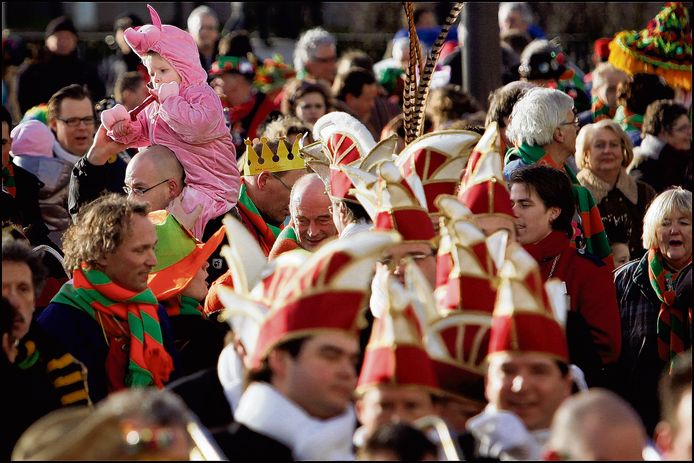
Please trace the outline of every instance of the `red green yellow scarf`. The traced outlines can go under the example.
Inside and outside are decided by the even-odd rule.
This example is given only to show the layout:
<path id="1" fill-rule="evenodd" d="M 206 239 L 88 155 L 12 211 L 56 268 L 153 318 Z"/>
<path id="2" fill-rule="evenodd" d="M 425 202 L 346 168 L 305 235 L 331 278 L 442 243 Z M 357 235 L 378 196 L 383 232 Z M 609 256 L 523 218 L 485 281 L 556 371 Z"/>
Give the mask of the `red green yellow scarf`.
<path id="1" fill-rule="evenodd" d="M 69 305 L 86 312 L 99 322 L 107 336 L 109 349 L 106 365 L 111 390 L 118 390 L 127 387 L 146 387 L 153 384 L 162 389 L 173 368 L 173 361 L 163 345 L 161 328 L 157 312 L 158 302 L 149 288 L 139 293 L 125 289 L 112 282 L 106 274 L 100 271 L 88 269 L 83 263 L 82 268 L 73 271 L 73 283 L 63 285 L 52 301 Z M 122 334 L 129 335 L 129 359 L 122 359 L 126 354 L 121 345 L 114 341 Z M 119 332 L 115 326 L 128 328 L 125 333 Z M 112 319 L 116 324 L 109 323 Z"/>
<path id="2" fill-rule="evenodd" d="M 14 174 L 14 169 L 11 160 L 7 165 L 2 167 L 2 185 L 3 189 L 9 193 L 13 198 L 16 197 L 16 184 Z"/>
<path id="3" fill-rule="evenodd" d="M 648 274 L 651 285 L 661 303 L 657 321 L 657 332 L 658 352 L 661 359 L 668 364 L 668 372 L 672 366 L 672 362 L 677 355 L 691 347 L 692 306 L 685 311 L 674 306 L 676 293 L 674 285 L 678 274 L 667 271 L 663 263 L 661 253 L 656 249 L 649 249 L 648 254 Z"/>
<path id="4" fill-rule="evenodd" d="M 547 165 L 556 169 L 564 171 L 571 180 L 575 204 L 580 218 L 581 224 L 574 224 L 574 228 L 578 227 L 571 243 L 577 248 L 582 248 L 603 260 L 610 268 L 614 268 L 612 252 L 596 202 L 588 189 L 580 185 L 575 174 L 567 164 L 559 165 L 546 153 L 542 147 L 523 144 L 519 147 L 512 149 L 506 156 L 506 162 L 514 156 L 520 157 L 523 163 L 527 165 L 536 164 Z"/>

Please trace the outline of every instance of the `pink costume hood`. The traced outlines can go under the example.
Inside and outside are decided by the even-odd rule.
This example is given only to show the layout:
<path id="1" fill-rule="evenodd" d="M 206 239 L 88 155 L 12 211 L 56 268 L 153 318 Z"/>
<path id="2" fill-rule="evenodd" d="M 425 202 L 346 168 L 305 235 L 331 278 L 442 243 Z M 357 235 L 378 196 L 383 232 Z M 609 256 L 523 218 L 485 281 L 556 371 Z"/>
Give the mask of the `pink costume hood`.
<path id="1" fill-rule="evenodd" d="M 182 80 L 181 87 L 199 84 L 207 84 L 207 73 L 201 65 L 197 46 L 189 33 L 171 25 L 162 25 L 161 20 L 157 12 L 148 3 L 147 7 L 151 14 L 152 24 L 125 29 L 124 36 L 127 43 L 140 58 L 145 57 L 148 51 L 153 51 L 158 53 L 170 63 L 180 75 Z"/>

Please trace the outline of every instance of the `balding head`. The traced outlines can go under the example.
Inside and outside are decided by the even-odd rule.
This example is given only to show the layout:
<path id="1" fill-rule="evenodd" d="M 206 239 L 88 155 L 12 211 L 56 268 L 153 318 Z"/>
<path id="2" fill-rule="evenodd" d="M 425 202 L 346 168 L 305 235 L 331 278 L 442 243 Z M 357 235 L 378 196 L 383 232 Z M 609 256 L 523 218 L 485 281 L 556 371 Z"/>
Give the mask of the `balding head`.
<path id="1" fill-rule="evenodd" d="M 127 165 L 125 179 L 125 186 L 130 188 L 129 196 L 138 198 L 148 203 L 152 210 L 165 209 L 171 201 L 181 193 L 184 185 L 184 169 L 172 151 L 167 147 L 160 145 L 152 145 L 140 151 Z M 136 194 L 135 190 L 144 191 L 144 194 Z"/>
<path id="2" fill-rule="evenodd" d="M 647 437 L 645 429 L 638 415 L 629 404 L 616 394 L 605 389 L 593 388 L 570 397 L 564 401 L 555 414 L 551 428 L 551 435 L 547 445 L 547 451 L 564 460 L 642 460 Z"/>
<path id="3" fill-rule="evenodd" d="M 303 176 L 297 180 L 292 189 L 290 197 L 290 208 L 292 225 L 296 232 L 300 246 L 306 250 L 313 251 L 319 247 L 324 241 L 337 235 L 337 231 L 334 225 L 330 208 L 331 202 L 325 190 L 325 185 L 317 174 L 311 173 Z"/>

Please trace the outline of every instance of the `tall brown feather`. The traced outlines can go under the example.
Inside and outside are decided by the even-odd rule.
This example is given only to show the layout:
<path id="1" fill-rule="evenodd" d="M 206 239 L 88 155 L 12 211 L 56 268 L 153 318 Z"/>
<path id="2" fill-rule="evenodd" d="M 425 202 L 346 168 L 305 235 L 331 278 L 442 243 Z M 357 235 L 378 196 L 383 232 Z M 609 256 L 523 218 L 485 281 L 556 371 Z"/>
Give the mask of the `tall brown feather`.
<path id="1" fill-rule="evenodd" d="M 415 138 L 423 135 L 425 107 L 429 92 L 433 73 L 450 28 L 457 18 L 464 4 L 463 2 L 459 2 L 454 5 L 446 19 L 439 34 L 430 51 L 427 57 L 417 90 L 417 94 L 415 99 L 414 118 L 413 128 L 415 132 Z"/>
<path id="2" fill-rule="evenodd" d="M 418 41 L 414 21 L 413 6 L 412 2 L 404 2 L 403 4 L 407 18 L 409 27 L 410 45 L 409 50 L 410 58 L 408 67 L 406 71 L 404 92 L 403 93 L 403 125 L 405 133 L 405 142 L 409 143 L 416 138 L 416 134 L 414 125 L 416 117 L 415 109 L 417 88 L 417 69 L 419 58 Z"/>

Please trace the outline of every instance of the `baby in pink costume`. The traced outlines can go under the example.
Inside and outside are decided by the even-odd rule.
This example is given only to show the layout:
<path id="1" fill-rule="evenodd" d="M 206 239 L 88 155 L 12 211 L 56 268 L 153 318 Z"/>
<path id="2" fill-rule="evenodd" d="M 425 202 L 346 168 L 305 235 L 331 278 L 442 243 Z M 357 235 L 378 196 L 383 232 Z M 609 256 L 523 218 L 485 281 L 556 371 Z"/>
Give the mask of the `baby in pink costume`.
<path id="1" fill-rule="evenodd" d="M 175 26 L 162 25 L 157 12 L 148 4 L 153 24 L 128 29 L 124 32 L 125 40 L 147 67 L 157 100 L 139 113 L 135 121 L 131 121 L 128 111 L 121 104 L 102 113 L 101 120 L 111 138 L 130 147 L 143 147 L 155 144 L 163 145 L 172 150 L 184 168 L 186 176 L 186 185 L 183 190 L 181 204 L 185 212 L 191 214 L 198 205 L 203 205 L 191 232 L 200 239 L 208 221 L 225 213 L 237 203 L 240 184 L 240 177 L 236 164 L 236 153 L 229 130 L 226 126 L 220 98 L 207 83 L 207 75 L 200 63 L 198 49 L 191 35 Z"/>

